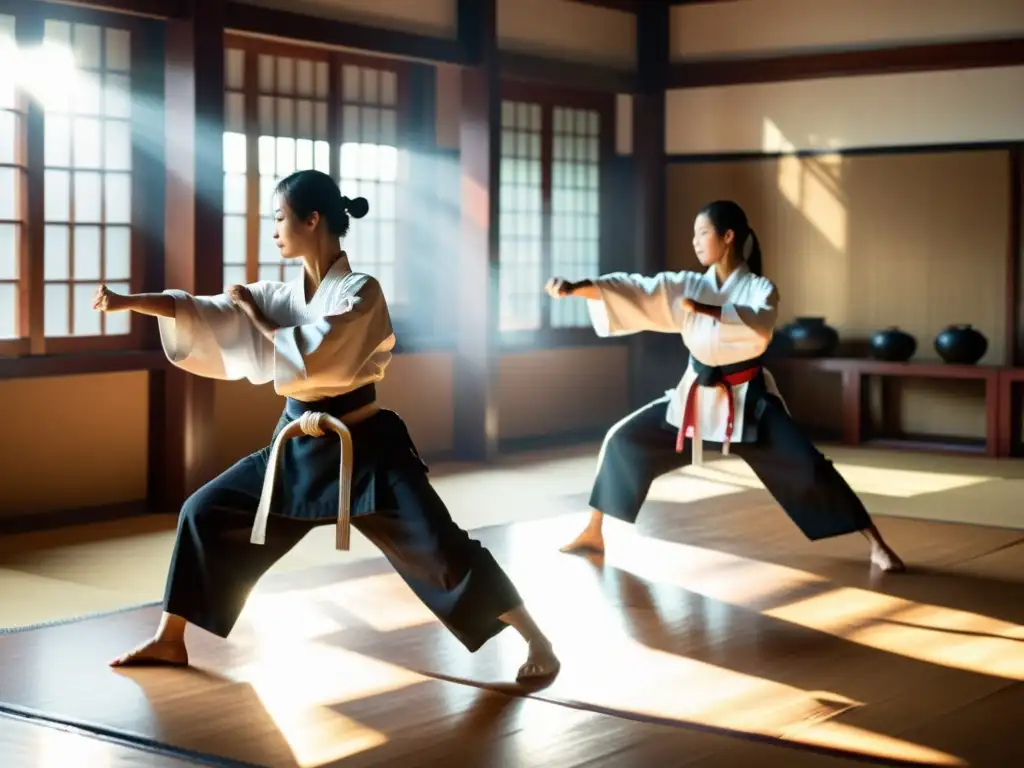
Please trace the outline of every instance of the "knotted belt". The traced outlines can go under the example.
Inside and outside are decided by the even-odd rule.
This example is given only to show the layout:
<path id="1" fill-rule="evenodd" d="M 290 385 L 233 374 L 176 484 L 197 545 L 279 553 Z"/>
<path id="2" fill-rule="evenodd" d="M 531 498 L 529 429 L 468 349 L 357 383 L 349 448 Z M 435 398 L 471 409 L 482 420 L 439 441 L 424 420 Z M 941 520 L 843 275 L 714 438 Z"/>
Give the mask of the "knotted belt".
<path id="1" fill-rule="evenodd" d="M 709 366 L 690 356 L 696 376 L 685 397 L 681 426 L 677 435 L 676 451 L 680 453 L 684 450 L 686 438 L 693 439 L 693 464 L 700 464 L 702 459 L 702 436 L 697 411 L 699 397 L 698 392 L 699 387 L 713 387 L 721 390 L 726 395 L 728 406 L 728 417 L 723 444 L 723 454 L 728 454 L 735 423 L 735 399 L 732 391 L 733 387 L 752 381 L 762 370 L 760 359 L 749 360 L 726 366 Z"/>
<path id="2" fill-rule="evenodd" d="M 341 442 L 340 451 L 338 510 L 336 537 L 336 549 L 347 552 L 350 547 L 351 509 L 351 491 L 354 462 L 354 453 L 352 437 L 347 425 L 362 421 L 376 411 L 375 387 L 371 384 L 342 395 L 306 404 L 289 399 L 286 408 L 286 415 L 293 416 L 297 410 L 302 414 L 288 422 L 275 436 L 269 457 L 260 499 L 250 538 L 251 543 L 261 545 L 265 543 L 267 523 L 272 505 L 276 477 L 284 443 L 291 438 L 304 435 L 316 438 L 322 437 L 329 431 L 335 433 Z M 326 411 L 334 411 L 337 416 Z"/>

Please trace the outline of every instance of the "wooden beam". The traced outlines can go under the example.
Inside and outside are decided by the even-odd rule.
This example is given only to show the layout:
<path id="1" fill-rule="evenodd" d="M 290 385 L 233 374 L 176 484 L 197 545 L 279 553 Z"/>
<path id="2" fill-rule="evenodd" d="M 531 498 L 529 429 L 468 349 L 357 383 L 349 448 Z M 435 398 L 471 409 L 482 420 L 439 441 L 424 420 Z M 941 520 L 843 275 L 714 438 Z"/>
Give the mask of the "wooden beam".
<path id="1" fill-rule="evenodd" d="M 43 0 L 44 4 L 58 6 L 67 6 L 160 19 L 185 17 L 188 13 L 188 0 Z"/>
<path id="2" fill-rule="evenodd" d="M 654 274 L 665 269 L 666 230 L 665 83 L 668 71 L 669 35 L 669 7 L 661 3 L 649 3 L 641 8 L 637 20 L 637 56 L 640 91 L 633 96 L 633 135 L 635 234 L 633 270 L 642 274 Z M 661 382 L 652 382 L 650 376 L 657 354 L 656 341 L 639 334 L 631 343 L 629 391 L 632 406 L 637 407 L 657 394 Z"/>
<path id="3" fill-rule="evenodd" d="M 1024 64 L 1024 38 L 905 46 L 872 49 L 799 54 L 725 60 L 720 59 L 683 62 L 672 64 L 666 87 L 670 89 L 741 84 L 780 82 L 813 79 L 979 68 L 1013 66 Z"/>
<path id="4" fill-rule="evenodd" d="M 165 67 L 166 251 L 164 285 L 197 294 L 215 294 L 223 291 L 223 178 L 222 137 L 224 126 L 224 0 L 194 0 L 190 18 L 167 21 Z M 166 401 L 163 416 L 165 459 L 161 502 L 174 505 L 214 476 L 215 439 L 213 404 L 215 381 L 168 368 L 155 379 L 156 393 Z"/>
<path id="5" fill-rule="evenodd" d="M 40 355 L 6 358 L 0 358 L 0 380 L 24 378 L 51 377 L 129 371 L 163 370 L 166 366 L 166 359 L 161 351 L 117 351 L 115 352 L 92 352 L 88 354 Z"/>
<path id="6" fill-rule="evenodd" d="M 454 410 L 454 443 L 456 455 L 463 460 L 490 460 L 498 451 L 498 344 L 499 194 L 501 102 L 497 32 L 497 0 L 458 0 L 459 37 L 470 62 L 462 71 L 462 93 L 460 118 L 461 238 L 456 296 L 456 336 Z"/>
<path id="7" fill-rule="evenodd" d="M 458 41 L 355 23 L 322 18 L 286 11 L 267 8 L 233 0 L 225 0 L 225 27 L 234 32 L 273 37 L 340 48 L 348 48 L 428 61 L 460 64 L 465 61 L 464 49 Z"/>
<path id="8" fill-rule="evenodd" d="M 639 9 L 642 3 L 653 3 L 659 0 L 570 0 L 570 1 L 611 10 L 621 11 L 635 14 L 639 12 Z"/>
<path id="9" fill-rule="evenodd" d="M 639 87 L 638 76 L 632 72 L 594 64 L 565 61 L 504 50 L 499 55 L 501 79 L 540 83 L 582 90 L 610 93 L 635 93 Z"/>

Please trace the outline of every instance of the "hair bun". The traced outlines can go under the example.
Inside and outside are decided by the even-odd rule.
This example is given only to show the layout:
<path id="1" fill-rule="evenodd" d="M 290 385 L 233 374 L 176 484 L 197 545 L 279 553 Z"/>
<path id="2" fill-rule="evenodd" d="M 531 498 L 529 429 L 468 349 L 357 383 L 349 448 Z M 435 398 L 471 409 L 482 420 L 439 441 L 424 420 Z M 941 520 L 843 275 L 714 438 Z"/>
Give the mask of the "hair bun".
<path id="1" fill-rule="evenodd" d="M 367 215 L 369 208 L 368 202 L 364 197 L 359 197 L 352 199 L 343 196 L 342 201 L 346 213 L 353 218 L 359 219 Z"/>

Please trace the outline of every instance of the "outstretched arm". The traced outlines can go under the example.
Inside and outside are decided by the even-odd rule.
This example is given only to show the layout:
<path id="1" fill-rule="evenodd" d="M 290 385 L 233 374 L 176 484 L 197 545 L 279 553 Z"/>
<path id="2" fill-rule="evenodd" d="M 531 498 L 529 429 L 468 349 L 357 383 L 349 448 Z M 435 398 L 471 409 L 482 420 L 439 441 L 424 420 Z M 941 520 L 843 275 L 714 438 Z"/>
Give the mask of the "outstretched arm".
<path id="1" fill-rule="evenodd" d="M 603 275 L 597 278 L 572 283 L 556 277 L 548 283 L 547 292 L 554 297 L 579 296 L 587 299 L 592 323 L 597 334 L 603 337 L 624 335 L 645 331 L 675 333 L 681 330 L 683 316 L 681 299 L 693 290 L 693 274 L 686 272 L 664 272 L 652 277 L 620 272 Z"/>

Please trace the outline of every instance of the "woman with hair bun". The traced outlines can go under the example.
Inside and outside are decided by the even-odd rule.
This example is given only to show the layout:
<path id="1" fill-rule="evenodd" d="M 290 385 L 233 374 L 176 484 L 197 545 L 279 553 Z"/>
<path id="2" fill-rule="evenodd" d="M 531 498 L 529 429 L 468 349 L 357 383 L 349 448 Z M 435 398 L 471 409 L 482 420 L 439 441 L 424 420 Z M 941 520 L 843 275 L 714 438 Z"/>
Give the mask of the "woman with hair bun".
<path id="1" fill-rule="evenodd" d="M 534 622 L 510 580 L 488 550 L 457 526 L 427 478 L 427 471 L 399 414 L 377 407 L 375 389 L 391 359 L 395 338 L 385 298 L 376 279 L 353 270 L 339 240 L 347 235 L 352 219 L 367 215 L 367 200 L 344 198 L 330 175 L 305 169 L 282 179 L 275 191 L 275 242 L 284 259 L 301 259 L 305 269 L 290 282 L 260 281 L 207 298 L 179 291 L 121 296 L 100 287 L 94 305 L 101 312 L 129 310 L 157 317 L 163 348 L 170 363 L 197 376 L 272 384 L 287 401 L 270 446 L 245 457 L 190 496 L 182 508 L 163 601 L 164 612 L 154 637 L 111 663 L 115 666 L 188 665 L 185 630 L 189 622 L 225 639 L 229 635 L 256 581 L 315 527 L 338 520 L 347 533 L 348 517 L 338 509 L 350 502 L 351 524 L 382 551 L 402 578 L 439 620 L 473 653 L 507 626 L 514 626 L 528 643 L 528 657 L 516 675 L 520 679 L 550 677 L 560 666 L 551 644 Z M 346 426 L 352 442 L 345 450 L 349 471 L 341 463 L 342 440 L 322 436 L 323 419 L 313 414 L 325 414 Z M 298 422 L 305 434 L 285 440 L 284 428 Z"/>
<path id="2" fill-rule="evenodd" d="M 777 289 L 761 272 L 761 249 L 743 209 L 734 201 L 720 200 L 707 204 L 695 218 L 693 248 L 705 272 L 664 272 L 653 277 L 618 272 L 575 283 L 555 277 L 546 286 L 552 298 L 585 297 L 596 333 L 604 337 L 651 331 L 680 334 L 690 354 L 687 369 L 678 386 L 611 427 L 602 446 L 590 501 L 591 517 L 586 529 L 562 551 L 604 551 L 602 525 L 604 514 L 634 524 L 654 478 L 690 463 L 700 464 L 705 441 L 743 458 L 803 534 L 812 541 L 860 531 L 870 543 L 870 561 L 883 571 L 903 571 L 903 563 L 877 530 L 863 504 L 835 468 L 793 422 L 771 374 L 760 362 L 773 336 L 779 301 Z"/>

